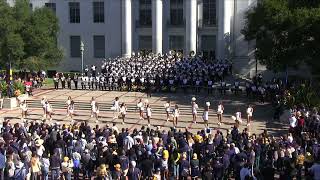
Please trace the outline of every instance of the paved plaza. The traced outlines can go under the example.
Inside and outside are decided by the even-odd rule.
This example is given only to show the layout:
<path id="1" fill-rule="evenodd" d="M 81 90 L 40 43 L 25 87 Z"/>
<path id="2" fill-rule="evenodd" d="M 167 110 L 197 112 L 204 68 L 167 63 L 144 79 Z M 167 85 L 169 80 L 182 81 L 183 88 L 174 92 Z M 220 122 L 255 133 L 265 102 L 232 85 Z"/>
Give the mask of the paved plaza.
<path id="1" fill-rule="evenodd" d="M 40 104 L 40 100 L 44 96 L 50 101 L 54 108 L 53 122 L 57 121 L 61 124 L 65 124 L 71 123 L 71 118 L 66 116 L 66 108 L 64 104 L 69 95 L 75 102 L 75 113 L 74 122 L 88 121 L 91 125 L 95 125 L 95 119 L 90 117 L 90 109 L 82 108 L 85 106 L 89 107 L 91 97 L 95 97 L 100 106 L 106 106 L 101 108 L 99 122 L 100 127 L 104 126 L 107 124 L 111 125 L 115 122 L 119 128 L 127 128 L 131 131 L 136 128 L 147 125 L 147 120 L 140 120 L 138 113 L 135 107 L 139 99 L 148 100 L 153 110 L 151 121 L 151 127 L 155 127 L 159 126 L 164 129 L 168 129 L 173 126 L 172 121 L 166 121 L 164 105 L 167 100 L 170 100 L 172 105 L 178 104 L 181 112 L 177 128 L 183 130 L 187 127 L 191 132 L 195 132 L 205 128 L 202 119 L 202 113 L 205 102 L 209 101 L 211 104 L 211 109 L 209 113 L 209 122 L 211 128 L 218 128 L 216 113 L 216 108 L 219 101 L 223 102 L 225 109 L 223 123 L 219 129 L 226 130 L 232 127 L 234 122 L 231 118 L 239 107 L 240 108 L 244 118 L 247 105 L 251 103 L 254 107 L 254 121 L 250 127 L 251 133 L 260 133 L 265 129 L 274 134 L 279 134 L 285 131 L 287 125 L 272 121 L 272 115 L 273 111 L 271 105 L 267 104 L 263 104 L 249 100 L 243 95 L 236 96 L 232 94 L 222 95 L 218 93 L 208 96 L 204 93 L 196 95 L 195 94 L 173 93 L 158 93 L 152 94 L 152 97 L 147 98 L 146 93 L 136 92 L 101 91 L 58 89 L 60 90 L 46 89 L 36 90 L 33 96 L 28 98 L 29 112 L 27 119 L 29 121 L 37 121 L 41 120 L 43 111 Z M 122 124 L 120 119 L 113 119 L 113 113 L 110 108 L 112 102 L 115 97 L 119 97 L 121 102 L 125 102 L 129 110 L 128 111 L 125 124 Z M 20 108 L 10 110 L 6 109 L 0 110 L 0 118 L 9 119 L 13 122 L 21 122 Z M 199 107 L 198 119 L 196 124 L 192 123 L 191 106 L 191 98 L 196 96 Z M 245 128 L 246 124 L 244 119 L 244 122 L 241 126 L 241 130 Z"/>

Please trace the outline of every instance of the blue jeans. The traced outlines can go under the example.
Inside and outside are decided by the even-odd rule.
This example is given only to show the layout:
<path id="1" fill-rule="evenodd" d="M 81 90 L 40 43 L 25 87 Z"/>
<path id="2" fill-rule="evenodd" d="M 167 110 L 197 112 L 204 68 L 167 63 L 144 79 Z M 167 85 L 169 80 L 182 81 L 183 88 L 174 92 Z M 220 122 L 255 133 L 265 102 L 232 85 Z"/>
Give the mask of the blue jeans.
<path id="1" fill-rule="evenodd" d="M 49 169 L 44 169 L 46 170 L 42 170 L 42 175 L 41 173 L 42 177 L 42 180 L 48 180 L 49 179 L 48 174 L 49 176 Z"/>
<path id="2" fill-rule="evenodd" d="M 51 169 L 51 178 L 52 180 L 56 180 L 59 179 L 60 175 L 60 168 L 56 168 L 58 169 Z"/>
<path id="3" fill-rule="evenodd" d="M 179 178 L 179 173 L 180 175 L 179 168 L 179 164 L 177 164 L 173 166 L 174 168 L 174 177 Z"/>
<path id="4" fill-rule="evenodd" d="M 63 174 L 65 180 L 71 180 L 71 173 L 65 172 Z"/>

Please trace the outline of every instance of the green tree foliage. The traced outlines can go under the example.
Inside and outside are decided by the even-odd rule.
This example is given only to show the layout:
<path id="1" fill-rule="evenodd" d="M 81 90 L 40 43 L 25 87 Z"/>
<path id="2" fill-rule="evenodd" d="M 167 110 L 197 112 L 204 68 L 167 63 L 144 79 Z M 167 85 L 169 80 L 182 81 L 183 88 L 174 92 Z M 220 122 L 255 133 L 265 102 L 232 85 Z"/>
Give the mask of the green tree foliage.
<path id="1" fill-rule="evenodd" d="M 0 66 L 4 66 L 7 62 L 11 61 L 12 65 L 17 68 L 33 70 L 39 70 L 58 65 L 61 61 L 63 57 L 63 52 L 57 45 L 57 41 L 56 41 L 59 30 L 58 20 L 54 13 L 49 8 L 38 8 L 33 11 L 30 9 L 28 0 L 16 0 L 15 7 L 10 7 L 4 0 L 0 0 Z"/>
<path id="2" fill-rule="evenodd" d="M 300 65 L 307 65 L 310 67 L 314 74 L 319 73 L 320 67 L 320 63 L 319 59 L 320 55 L 320 0 L 261 0 L 257 5 L 257 6 L 249 10 L 246 15 L 246 25 L 242 32 L 245 36 L 246 40 L 256 40 L 256 49 L 255 56 L 262 64 L 266 65 L 268 69 L 276 71 L 282 71 L 289 67 L 297 67 Z"/>

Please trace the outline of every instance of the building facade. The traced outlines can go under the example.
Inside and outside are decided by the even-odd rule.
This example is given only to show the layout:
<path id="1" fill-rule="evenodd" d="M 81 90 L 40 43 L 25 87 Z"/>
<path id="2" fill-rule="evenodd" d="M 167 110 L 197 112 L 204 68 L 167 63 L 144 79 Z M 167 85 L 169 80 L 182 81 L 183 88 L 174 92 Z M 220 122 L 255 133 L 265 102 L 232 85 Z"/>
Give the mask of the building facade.
<path id="1" fill-rule="evenodd" d="M 77 70 L 81 70 L 81 55 L 80 46 L 81 40 L 84 44 L 84 64 L 94 64 L 99 65 L 102 59 L 113 58 L 119 56 L 130 56 L 133 52 L 146 51 L 156 53 L 166 53 L 170 50 L 176 50 L 188 55 L 192 50 L 196 53 L 202 53 L 206 58 L 213 59 L 231 59 L 234 63 L 235 70 L 240 73 L 250 71 L 251 52 L 254 47 L 254 43 L 246 42 L 241 32 L 245 22 L 244 17 L 246 11 L 251 7 L 255 5 L 255 0 L 30 0 L 30 7 L 33 9 L 44 6 L 53 10 L 59 20 L 60 28 L 58 43 L 64 51 L 65 57 L 58 69 L 64 71 Z M 13 5 L 15 0 L 7 0 L 9 4 Z"/>

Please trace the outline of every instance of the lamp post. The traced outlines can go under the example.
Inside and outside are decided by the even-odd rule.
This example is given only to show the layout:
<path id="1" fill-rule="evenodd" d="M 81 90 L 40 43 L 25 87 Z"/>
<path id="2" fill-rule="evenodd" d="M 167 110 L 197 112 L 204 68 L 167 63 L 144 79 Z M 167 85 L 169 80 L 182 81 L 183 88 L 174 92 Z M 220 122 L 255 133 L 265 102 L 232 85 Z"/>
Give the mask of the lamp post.
<path id="1" fill-rule="evenodd" d="M 83 67 L 84 69 L 83 64 L 84 59 L 83 61 L 84 48 L 84 44 L 81 40 L 80 46 L 81 58 L 81 72 L 83 75 Z"/>

